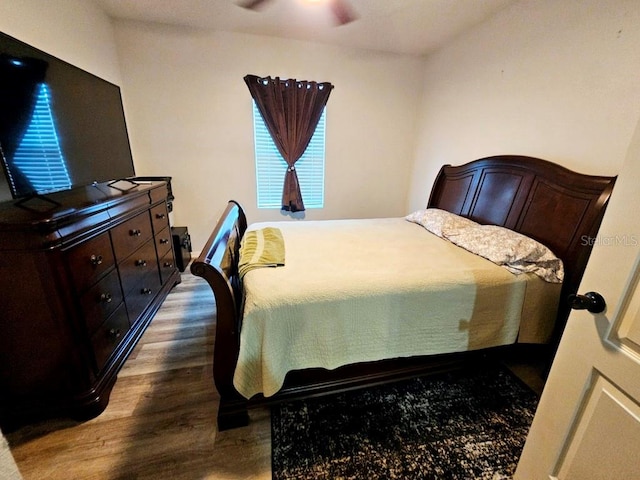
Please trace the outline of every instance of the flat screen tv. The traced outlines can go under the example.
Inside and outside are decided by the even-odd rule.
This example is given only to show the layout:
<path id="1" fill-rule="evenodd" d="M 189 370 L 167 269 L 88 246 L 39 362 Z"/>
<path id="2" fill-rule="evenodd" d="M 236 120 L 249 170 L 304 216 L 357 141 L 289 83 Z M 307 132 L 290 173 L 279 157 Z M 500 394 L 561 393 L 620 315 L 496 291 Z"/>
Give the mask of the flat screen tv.
<path id="1" fill-rule="evenodd" d="M 127 178 L 135 175 L 120 91 L 118 86 L 0 32 L 0 161 L 4 175 L 0 175 L 0 201 L 43 195 L 80 186 Z"/>

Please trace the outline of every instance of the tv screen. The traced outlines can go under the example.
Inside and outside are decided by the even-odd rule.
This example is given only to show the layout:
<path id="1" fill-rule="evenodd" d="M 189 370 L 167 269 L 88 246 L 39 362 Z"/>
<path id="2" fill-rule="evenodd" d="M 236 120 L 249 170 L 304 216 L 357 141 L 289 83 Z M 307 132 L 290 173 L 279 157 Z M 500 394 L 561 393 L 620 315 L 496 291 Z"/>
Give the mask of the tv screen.
<path id="1" fill-rule="evenodd" d="M 123 179 L 135 175 L 119 86 L 111 83 L 0 32 L 0 157 L 5 177 L 0 179 L 0 201 L 54 192 L 92 183 Z"/>

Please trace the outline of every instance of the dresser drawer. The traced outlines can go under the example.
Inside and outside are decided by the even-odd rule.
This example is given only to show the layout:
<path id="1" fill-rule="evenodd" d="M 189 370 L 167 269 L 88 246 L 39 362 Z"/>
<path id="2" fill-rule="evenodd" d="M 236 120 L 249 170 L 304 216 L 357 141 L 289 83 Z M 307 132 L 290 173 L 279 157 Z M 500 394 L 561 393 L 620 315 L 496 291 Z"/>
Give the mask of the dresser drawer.
<path id="1" fill-rule="evenodd" d="M 160 275 L 162 284 L 164 284 L 177 268 L 173 253 L 173 251 L 168 251 L 159 261 Z"/>
<path id="2" fill-rule="evenodd" d="M 150 210 L 153 227 L 155 234 L 156 234 L 165 228 L 169 227 L 168 217 L 168 213 L 166 203 L 163 202 Z"/>
<path id="3" fill-rule="evenodd" d="M 133 323 L 136 320 L 159 292 L 161 285 L 159 276 L 156 268 L 156 271 L 147 273 L 143 278 L 139 279 L 134 288 L 125 294 L 125 301 L 130 318 Z"/>
<path id="4" fill-rule="evenodd" d="M 123 297 L 117 270 L 114 269 L 96 284 L 87 291 L 81 298 L 81 306 L 82 312 L 89 334 L 92 335 L 96 330 L 113 312 L 123 301 Z"/>
<path id="5" fill-rule="evenodd" d="M 171 232 L 168 226 L 155 236 L 155 242 L 156 246 L 157 254 L 159 258 L 163 257 L 167 252 L 171 250 L 172 246 L 172 239 Z"/>
<path id="6" fill-rule="evenodd" d="M 118 262 L 127 257 L 152 237 L 152 229 L 148 211 L 142 213 L 119 225 L 113 228 L 111 232 L 115 255 Z"/>
<path id="7" fill-rule="evenodd" d="M 72 276 L 75 287 L 77 293 L 81 294 L 114 266 L 115 262 L 109 233 L 105 232 L 98 236 L 74 247 L 66 253 L 67 266 Z"/>
<path id="8" fill-rule="evenodd" d="M 121 304 L 114 312 L 98 329 L 91 338 L 95 358 L 98 371 L 102 370 L 111 355 L 123 339 L 130 328 L 126 310 L 124 304 Z"/>
<path id="9" fill-rule="evenodd" d="M 157 258 L 153 240 L 149 240 L 131 255 L 118 263 L 123 291 L 126 297 L 128 292 L 136 288 L 140 289 L 140 282 L 142 278 L 148 274 L 155 275 L 159 283 L 159 276 Z"/>

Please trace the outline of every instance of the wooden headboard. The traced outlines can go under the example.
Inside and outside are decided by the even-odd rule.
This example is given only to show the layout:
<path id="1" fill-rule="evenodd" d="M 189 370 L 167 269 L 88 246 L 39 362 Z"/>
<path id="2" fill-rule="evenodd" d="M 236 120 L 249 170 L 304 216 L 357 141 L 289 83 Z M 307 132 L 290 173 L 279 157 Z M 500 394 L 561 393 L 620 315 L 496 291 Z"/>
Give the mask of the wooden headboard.
<path id="1" fill-rule="evenodd" d="M 523 156 L 508 155 L 487 157 L 456 167 L 447 165 L 442 167 L 434 183 L 427 206 L 439 208 L 470 218 L 479 223 L 501 225 L 535 239 L 550 248 L 564 262 L 565 274 L 561 306 L 560 323 L 568 314 L 567 295 L 576 292 L 583 274 L 609 198 L 617 177 L 596 176 L 580 174 L 545 160 Z"/>

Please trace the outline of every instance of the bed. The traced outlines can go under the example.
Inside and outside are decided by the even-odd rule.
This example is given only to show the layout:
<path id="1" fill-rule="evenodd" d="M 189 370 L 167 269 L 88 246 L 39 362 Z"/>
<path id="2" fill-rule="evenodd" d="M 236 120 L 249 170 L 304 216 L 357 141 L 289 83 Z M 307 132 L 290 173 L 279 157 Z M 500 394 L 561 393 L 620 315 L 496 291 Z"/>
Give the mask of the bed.
<path id="1" fill-rule="evenodd" d="M 459 367 L 480 356 L 527 344 L 555 345 L 570 309 L 563 299 L 576 291 L 607 203 L 616 178 L 579 174 L 542 159 L 510 155 L 484 158 L 459 166 L 443 165 L 434 183 L 426 209 L 405 218 L 291 222 L 248 225 L 240 204 L 230 201 L 198 258 L 191 265 L 192 273 L 205 279 L 213 290 L 216 304 L 216 333 L 214 349 L 214 380 L 219 393 L 218 426 L 220 430 L 246 425 L 250 406 L 356 388 Z M 481 240 L 488 229 L 525 238 L 546 249 L 544 268 L 517 274 L 469 250 L 469 231 Z M 239 274 L 240 251 L 243 239 L 275 226 L 284 240 L 286 256 L 285 267 L 261 268 Z M 560 272 L 545 267 L 560 264 Z"/>

